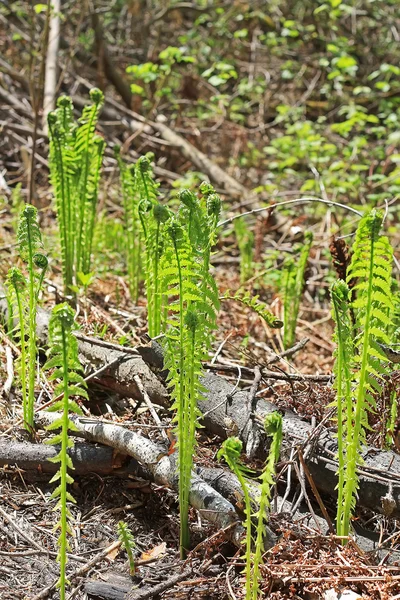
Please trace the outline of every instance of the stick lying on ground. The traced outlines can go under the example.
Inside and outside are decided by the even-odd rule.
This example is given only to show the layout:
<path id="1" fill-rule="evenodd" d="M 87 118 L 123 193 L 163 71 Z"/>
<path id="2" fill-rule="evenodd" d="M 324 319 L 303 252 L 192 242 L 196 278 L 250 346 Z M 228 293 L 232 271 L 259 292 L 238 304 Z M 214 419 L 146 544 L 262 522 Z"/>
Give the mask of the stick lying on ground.
<path id="1" fill-rule="evenodd" d="M 153 479 L 157 484 L 177 489 L 178 485 L 178 477 L 176 465 L 176 453 L 169 455 L 165 448 L 121 426 L 102 422 L 98 420 L 71 415 L 71 419 L 79 432 L 83 433 L 87 440 L 101 443 L 111 446 L 122 453 L 133 457 L 150 471 Z M 238 519 L 233 505 L 207 484 L 195 473 L 193 473 L 191 483 L 190 504 L 199 511 L 202 517 L 222 529 L 234 525 L 229 531 L 232 541 L 239 546 L 243 528 Z M 49 425 L 59 418 L 60 414 L 41 411 L 37 413 L 35 422 L 43 426 Z"/>

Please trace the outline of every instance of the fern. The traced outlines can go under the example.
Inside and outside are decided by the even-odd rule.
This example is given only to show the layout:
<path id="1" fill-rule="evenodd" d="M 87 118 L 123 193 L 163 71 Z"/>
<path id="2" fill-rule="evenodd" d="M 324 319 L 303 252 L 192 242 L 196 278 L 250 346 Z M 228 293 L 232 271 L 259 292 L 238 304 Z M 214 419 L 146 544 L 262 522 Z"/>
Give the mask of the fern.
<path id="1" fill-rule="evenodd" d="M 230 468 L 236 476 L 242 488 L 245 502 L 245 521 L 244 525 L 246 532 L 246 538 L 245 542 L 246 546 L 245 558 L 246 562 L 245 572 L 246 580 L 246 600 L 252 600 L 252 534 L 252 523 L 251 519 L 252 515 L 251 499 L 245 476 L 252 472 L 240 462 L 240 457 L 243 445 L 241 440 L 236 437 L 231 437 L 224 441 L 217 455 L 218 459 L 224 458 Z"/>
<path id="2" fill-rule="evenodd" d="M 133 549 L 135 546 L 134 537 L 127 524 L 123 521 L 119 521 L 117 528 L 118 528 L 118 535 L 121 542 L 121 547 L 126 550 L 128 556 L 130 571 L 131 576 L 135 575 L 136 569 L 135 565 L 135 561 L 133 553 Z"/>
<path id="3" fill-rule="evenodd" d="M 48 119 L 50 143 L 50 165 L 51 181 L 53 185 L 59 230 L 64 284 L 67 293 L 77 282 L 77 273 L 89 274 L 91 266 L 91 259 L 100 173 L 105 144 L 103 139 L 95 133 L 96 124 L 103 101 L 103 93 L 95 87 L 90 93 L 92 104 L 84 108 L 78 123 L 73 120 L 73 106 L 70 98 L 63 96 L 58 99 L 56 111 L 49 114 Z"/>
<path id="4" fill-rule="evenodd" d="M 267 432 L 272 438 L 267 460 L 260 478 L 261 484 L 261 490 L 258 513 L 256 513 L 257 523 L 254 558 L 252 586 L 252 599 L 257 600 L 259 588 L 260 574 L 260 567 L 264 550 L 264 540 L 266 533 L 265 527 L 267 520 L 267 512 L 270 506 L 271 489 L 274 484 L 275 469 L 275 465 L 279 457 L 280 449 L 282 441 L 282 415 L 278 412 L 274 412 L 266 416 L 264 425 Z"/>
<path id="5" fill-rule="evenodd" d="M 381 391 L 381 381 L 385 373 L 386 356 L 378 343 L 389 344 L 390 340 L 385 332 L 391 323 L 390 314 L 393 310 L 391 295 L 391 275 L 393 252 L 387 237 L 379 235 L 383 215 L 374 209 L 361 219 L 356 235 L 351 263 L 348 272 L 348 281 L 357 277 L 358 283 L 354 286 L 352 305 L 356 315 L 354 346 L 357 353 L 354 358 L 355 366 L 355 387 L 351 423 L 347 423 L 347 428 L 351 427 L 346 450 L 346 465 L 342 494 L 343 506 L 339 508 L 338 531 L 339 535 L 347 536 L 349 532 L 350 520 L 355 507 L 358 484 L 357 468 L 362 464 L 361 450 L 365 442 L 365 433 L 368 426 L 368 412 L 374 410 L 376 404 L 372 393 Z"/>
<path id="6" fill-rule="evenodd" d="M 54 445 L 60 444 L 60 449 L 57 455 L 50 460 L 55 463 L 60 463 L 60 468 L 50 482 L 60 482 L 52 494 L 52 498 L 59 498 L 56 509 L 60 509 L 60 520 L 57 525 L 60 530 L 60 535 L 58 540 L 59 550 L 57 559 L 60 564 L 60 576 L 58 584 L 61 600 L 65 600 L 65 588 L 68 583 L 66 576 L 67 553 L 69 546 L 67 535 L 72 533 L 68 521 L 71 517 L 67 502 L 76 502 L 67 489 L 68 484 L 73 483 L 73 479 L 67 470 L 74 468 L 67 450 L 74 445 L 68 435 L 68 431 L 76 431 L 76 427 L 69 415 L 73 413 L 81 415 L 83 411 L 72 397 L 79 397 L 88 398 L 85 388 L 86 384 L 80 372 L 81 368 L 78 358 L 78 349 L 77 340 L 72 334 L 74 322 L 74 311 L 65 303 L 55 307 L 52 312 L 49 325 L 49 335 L 50 347 L 47 361 L 43 369 L 54 369 L 48 380 L 60 380 L 54 390 L 55 397 L 62 395 L 61 399 L 54 403 L 49 410 L 54 411 L 62 410 L 62 416 L 46 428 L 50 430 L 61 429 L 59 433 L 46 443 Z"/>
<path id="7" fill-rule="evenodd" d="M 338 280 L 331 286 L 331 295 L 333 308 L 332 315 L 335 325 L 334 341 L 338 344 L 335 353 L 334 375 L 335 377 L 334 386 L 336 393 L 335 403 L 337 414 L 338 463 L 338 483 L 337 514 L 336 520 L 338 532 L 342 519 L 343 501 L 347 448 L 351 442 L 353 401 L 351 388 L 352 376 L 352 368 L 354 361 L 354 353 L 349 300 L 350 300 L 350 290 L 347 284 L 342 280 Z"/>
<path id="8" fill-rule="evenodd" d="M 312 232 L 306 232 L 304 238 L 304 242 L 301 248 L 299 258 L 297 264 L 291 259 L 286 262 L 284 269 L 283 279 L 284 327 L 283 343 L 285 348 L 291 347 L 295 340 L 295 333 L 300 304 L 301 297 L 304 285 L 304 275 L 310 250 L 313 240 L 313 236 Z"/>
<path id="9" fill-rule="evenodd" d="M 267 308 L 266 304 L 260 301 L 257 295 L 251 297 L 250 293 L 240 290 L 233 294 L 229 290 L 219 297 L 222 300 L 233 300 L 239 302 L 255 311 L 265 322 L 270 327 L 276 329 L 283 327 L 283 322 L 279 319 Z"/>
<path id="10" fill-rule="evenodd" d="M 171 214 L 169 210 L 158 202 L 157 186 L 153 180 L 149 159 L 143 155 L 138 161 L 135 168 L 135 180 L 140 200 L 138 207 L 138 212 L 145 244 L 145 276 L 148 316 L 149 337 L 156 337 L 161 333 L 162 310 L 162 296 L 160 286 L 160 261 L 164 247 L 164 227 Z"/>
<path id="11" fill-rule="evenodd" d="M 21 354 L 20 358 L 16 364 L 16 371 L 20 373 L 23 407 L 23 417 L 24 423 L 28 423 L 28 405 L 27 382 L 27 356 L 28 352 L 26 336 L 26 324 L 28 323 L 27 312 L 27 297 L 26 293 L 27 287 L 27 283 L 26 279 L 20 270 L 13 266 L 9 271 L 7 277 L 7 284 L 8 292 L 7 297 L 9 309 L 9 323 L 8 328 L 9 334 L 19 337 L 19 343 Z M 14 315 L 18 317 L 14 320 Z"/>
<path id="12" fill-rule="evenodd" d="M 26 325 L 21 322 L 20 329 L 28 337 L 27 348 L 27 369 L 22 378 L 27 384 L 28 390 L 26 396 L 23 389 L 25 427 L 29 430 L 33 428 L 35 379 L 37 353 L 36 332 L 36 318 L 38 297 L 48 263 L 46 256 L 42 252 L 43 246 L 37 218 L 37 209 L 30 205 L 26 205 L 22 213 L 19 223 L 17 237 L 21 259 L 26 262 L 28 272 L 27 297 L 27 306 Z M 19 317 L 26 317 L 18 305 Z M 21 345 L 25 344 L 21 334 Z M 14 274 L 14 282 L 18 279 Z M 20 285 L 19 293 L 23 292 Z M 14 288 L 16 294 L 18 289 Z"/>
<path id="13" fill-rule="evenodd" d="M 161 292 L 164 305 L 169 310 L 165 322 L 166 348 L 166 366 L 169 371 L 169 383 L 176 413 L 174 420 L 177 425 L 180 515 L 181 523 L 180 544 L 182 557 L 189 546 L 188 515 L 191 474 L 195 441 L 195 433 L 200 415 L 197 405 L 198 399 L 204 388 L 200 383 L 202 364 L 212 340 L 212 333 L 216 326 L 216 315 L 219 308 L 218 294 L 215 283 L 209 272 L 211 247 L 215 238 L 215 230 L 220 208 L 220 201 L 214 197 L 210 202 L 210 194 L 205 194 L 200 202 L 190 191 L 186 190 L 180 194 L 181 204 L 177 215 L 167 222 L 165 244 L 160 270 L 162 274 Z"/>
<path id="14" fill-rule="evenodd" d="M 126 258 L 129 288 L 132 299 L 137 302 L 139 294 L 139 288 L 141 269 L 142 235 L 139 225 L 139 216 L 138 212 L 139 196 L 135 180 L 135 165 L 129 166 L 122 159 L 119 146 L 115 146 L 114 151 L 118 164 L 120 172 L 120 178 L 122 193 L 124 213 L 124 220 L 126 232 Z"/>

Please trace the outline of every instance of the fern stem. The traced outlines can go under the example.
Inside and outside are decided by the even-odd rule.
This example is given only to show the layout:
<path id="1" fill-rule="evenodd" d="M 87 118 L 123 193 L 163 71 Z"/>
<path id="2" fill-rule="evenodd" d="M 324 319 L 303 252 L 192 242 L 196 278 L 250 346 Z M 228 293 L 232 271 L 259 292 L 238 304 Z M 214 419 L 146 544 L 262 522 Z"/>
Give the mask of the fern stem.
<path id="1" fill-rule="evenodd" d="M 28 250 L 29 289 L 29 335 L 28 358 L 29 362 L 28 381 L 28 394 L 27 425 L 33 428 L 34 414 L 34 399 L 36 360 L 36 299 L 33 262 L 33 244 L 30 219 L 28 217 L 27 222 Z"/>
<path id="2" fill-rule="evenodd" d="M 61 486 L 60 493 L 60 521 L 61 529 L 59 541 L 60 547 L 59 551 L 60 561 L 60 600 L 65 600 L 66 574 L 67 552 L 67 536 L 68 526 L 67 519 L 68 515 L 67 502 L 67 462 L 68 440 L 69 417 L 68 404 L 69 395 L 68 368 L 68 362 L 67 339 L 64 324 L 61 325 L 62 348 L 63 389 L 63 404 L 62 427 L 61 453 L 60 474 L 60 482 Z"/>
<path id="3" fill-rule="evenodd" d="M 21 379 L 22 387 L 23 409 L 23 416 L 24 422 L 28 422 L 28 407 L 27 396 L 26 373 L 26 352 L 25 329 L 25 320 L 20 293 L 16 286 L 14 286 L 16 297 L 18 312 L 19 324 L 21 340 Z"/>
<path id="4" fill-rule="evenodd" d="M 186 442 L 185 437 L 185 420 L 186 422 L 184 395 L 185 390 L 184 369 L 185 358 L 184 351 L 184 296 L 182 272 L 179 253 L 176 240 L 172 239 L 177 265 L 179 284 L 179 303 L 180 307 L 179 316 L 179 370 L 180 374 L 179 389 L 178 424 L 179 470 L 180 470 L 179 487 L 180 521 L 180 548 L 181 558 L 184 559 L 189 545 L 189 537 L 188 512 L 185 508 L 185 481 L 182 481 L 182 475 L 185 463 L 185 446 Z"/>

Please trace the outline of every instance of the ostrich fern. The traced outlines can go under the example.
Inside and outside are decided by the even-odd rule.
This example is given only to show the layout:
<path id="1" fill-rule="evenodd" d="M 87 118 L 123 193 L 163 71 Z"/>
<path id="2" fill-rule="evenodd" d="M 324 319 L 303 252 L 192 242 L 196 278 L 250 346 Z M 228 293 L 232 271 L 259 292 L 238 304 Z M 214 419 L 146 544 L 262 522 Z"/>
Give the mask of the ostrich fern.
<path id="1" fill-rule="evenodd" d="M 304 242 L 301 248 L 297 264 L 291 259 L 287 261 L 284 268 L 283 280 L 284 328 L 283 343 L 285 348 L 291 347 L 295 340 L 296 327 L 302 293 L 304 286 L 304 275 L 314 235 L 310 232 L 306 232 L 304 238 Z"/>
<path id="2" fill-rule="evenodd" d="M 353 251 L 352 261 L 348 270 L 347 280 L 357 279 L 351 304 L 356 316 L 354 331 L 354 363 L 353 376 L 355 383 L 353 394 L 353 401 L 346 411 L 342 412 L 346 417 L 345 432 L 345 467 L 343 480 L 339 469 L 340 485 L 337 524 L 338 535 L 345 536 L 349 534 L 350 522 L 355 506 L 359 483 L 357 471 L 362 464 L 362 448 L 365 444 L 366 429 L 368 428 L 368 412 L 375 410 L 374 392 L 381 392 L 381 381 L 386 372 L 384 366 L 387 359 L 379 344 L 391 344 L 386 331 L 391 325 L 391 317 L 393 306 L 391 294 L 391 278 L 393 251 L 386 236 L 381 236 L 382 214 L 374 209 L 361 219 L 357 231 Z M 337 380 L 336 384 L 338 396 L 347 395 L 349 382 L 342 384 Z M 346 356 L 342 340 L 342 347 L 337 352 Z M 347 379 L 350 375 L 343 369 L 342 375 Z M 341 332 L 342 337 L 348 338 L 348 333 Z M 340 424 L 341 415 L 337 417 Z"/>
<path id="3" fill-rule="evenodd" d="M 50 430 L 61 429 L 59 433 L 46 443 L 54 445 L 61 445 L 58 454 L 50 461 L 60 464 L 59 470 L 50 482 L 60 482 L 52 494 L 52 498 L 59 498 L 56 509 L 60 509 L 60 520 L 57 525 L 60 530 L 60 535 L 58 540 L 59 550 L 57 558 L 60 564 L 60 576 L 58 584 L 60 591 L 60 600 L 65 600 L 65 588 L 68 583 L 66 575 L 67 552 L 69 548 L 67 535 L 72 533 L 68 521 L 71 515 L 66 502 L 75 502 L 74 497 L 67 491 L 67 486 L 73 483 L 73 479 L 67 471 L 74 468 L 67 450 L 74 445 L 67 432 L 76 430 L 76 426 L 70 418 L 70 413 L 82 414 L 82 410 L 72 397 L 79 397 L 88 398 L 85 388 L 86 384 L 80 372 L 81 368 L 78 358 L 78 349 L 77 340 L 72 334 L 74 322 L 74 311 L 65 303 L 57 306 L 53 309 L 49 325 L 49 332 L 50 348 L 48 352 L 48 359 L 44 368 L 53 370 L 48 380 L 60 380 L 54 390 L 55 397 L 62 395 L 61 399 L 54 403 L 49 410 L 62 412 L 61 417 L 46 428 Z"/>
<path id="4" fill-rule="evenodd" d="M 63 96 L 58 99 L 57 109 L 48 115 L 48 120 L 50 143 L 50 174 L 54 192 L 61 247 L 62 269 L 66 292 L 71 292 L 72 286 L 77 284 L 77 276 L 79 272 L 90 273 L 92 247 L 96 214 L 97 201 L 100 173 L 105 144 L 103 139 L 95 133 L 98 116 L 104 99 L 101 91 L 95 88 L 90 91 L 91 105 L 85 107 L 77 124 L 73 117 L 73 106 L 70 97 Z"/>
<path id="5" fill-rule="evenodd" d="M 38 298 L 48 264 L 47 258 L 43 253 L 43 245 L 37 218 L 37 209 L 30 205 L 26 205 L 21 215 L 17 233 L 17 239 L 21 258 L 26 263 L 28 275 L 27 279 L 16 269 L 11 270 L 9 278 L 9 287 L 12 299 L 10 303 L 17 306 L 21 351 L 21 361 L 20 365 L 23 403 L 23 412 L 25 427 L 29 430 L 33 429 L 35 392 L 35 378 L 37 354 L 36 327 L 36 319 Z"/>
<path id="6" fill-rule="evenodd" d="M 200 415 L 197 405 L 199 396 L 204 390 L 200 382 L 203 360 L 212 340 L 212 333 L 216 326 L 216 315 L 219 308 L 219 299 L 215 283 L 209 272 L 211 248 L 215 238 L 215 231 L 220 208 L 219 198 L 214 197 L 210 199 L 211 193 L 206 193 L 200 201 L 188 189 L 180 193 L 181 205 L 177 214 L 166 223 L 166 235 L 160 270 L 162 274 L 161 291 L 168 313 L 165 324 L 166 346 L 166 366 L 169 371 L 169 384 L 174 402 L 176 429 L 178 445 L 179 492 L 181 528 L 180 539 L 181 555 L 184 556 L 189 546 L 188 513 L 191 476 L 195 443 L 195 433 Z"/>

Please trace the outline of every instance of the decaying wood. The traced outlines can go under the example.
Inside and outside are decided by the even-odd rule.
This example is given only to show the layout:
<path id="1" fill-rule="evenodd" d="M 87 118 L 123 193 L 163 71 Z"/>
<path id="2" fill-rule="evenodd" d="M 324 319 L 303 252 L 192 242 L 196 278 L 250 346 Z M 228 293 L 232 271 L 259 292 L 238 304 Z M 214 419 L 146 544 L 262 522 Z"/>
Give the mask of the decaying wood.
<path id="1" fill-rule="evenodd" d="M 200 410 L 205 414 L 204 423 L 207 430 L 224 438 L 233 433 L 242 437 L 246 447 L 261 458 L 265 458 L 269 442 L 263 427 L 264 418 L 276 409 L 275 405 L 263 399 L 258 400 L 255 416 L 247 427 L 250 406 L 248 392 L 237 389 L 231 397 L 233 386 L 223 378 L 208 372 L 203 379 L 203 383 L 208 391 L 199 403 Z M 306 463 L 317 487 L 321 491 L 335 496 L 337 465 L 335 461 L 337 442 L 329 430 L 322 428 L 314 439 L 312 425 L 290 411 L 286 411 L 283 420 L 284 439 L 282 449 L 282 456 L 287 459 L 293 446 L 312 444 L 312 450 L 307 454 Z M 392 511 L 389 516 L 398 518 L 400 514 L 400 456 L 393 452 L 380 450 L 370 447 L 363 452 L 364 464 L 360 472 L 359 504 L 376 512 L 384 513 L 389 505 Z M 121 365 L 113 366 L 99 382 L 127 397 L 139 398 L 137 387 L 133 379 L 134 375 L 139 375 L 152 402 L 168 407 L 168 394 L 163 384 L 147 365 L 162 366 L 162 357 L 157 344 L 155 352 L 152 347 L 137 348 L 142 358 L 125 357 Z M 80 355 L 85 364 L 94 368 L 101 366 L 102 355 L 104 364 L 110 360 L 110 351 L 102 353 L 100 345 L 78 342 Z M 37 319 L 38 335 L 42 345 L 46 345 L 49 315 L 46 311 L 40 310 Z M 5 312 L 6 308 L 5 300 L 0 300 L 0 312 Z M 112 356 L 117 357 L 118 350 L 114 350 Z M 146 379 L 142 375 L 147 366 Z"/>
<path id="2" fill-rule="evenodd" d="M 79 432 L 83 434 L 85 439 L 107 445 L 112 447 L 121 453 L 132 457 L 149 470 L 155 482 L 161 485 L 165 485 L 174 489 L 178 489 L 178 475 L 176 461 L 176 453 L 168 455 L 166 448 L 121 426 L 83 417 L 71 416 Z M 239 545 L 243 530 L 232 504 L 201 479 L 197 474 L 193 472 L 191 483 L 190 504 L 199 511 L 203 518 L 222 529 L 234 525 L 229 531 L 232 541 Z M 59 418 L 59 414 L 40 411 L 36 416 L 36 422 L 43 426 L 49 425 Z"/>

